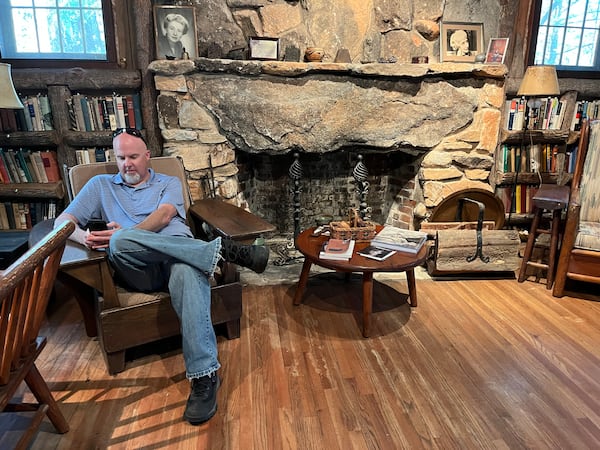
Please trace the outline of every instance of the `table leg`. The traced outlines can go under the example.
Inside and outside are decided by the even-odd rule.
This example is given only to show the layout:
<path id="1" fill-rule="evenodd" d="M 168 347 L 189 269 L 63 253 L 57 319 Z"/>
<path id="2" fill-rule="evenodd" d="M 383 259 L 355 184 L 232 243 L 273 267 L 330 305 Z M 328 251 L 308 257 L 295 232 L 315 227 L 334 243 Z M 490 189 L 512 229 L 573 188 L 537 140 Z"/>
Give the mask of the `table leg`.
<path id="1" fill-rule="evenodd" d="M 363 337 L 369 337 L 370 329 L 370 317 L 372 312 L 373 290 L 373 272 L 364 272 L 363 275 Z"/>
<path id="2" fill-rule="evenodd" d="M 293 303 L 298 306 L 301 303 L 303 294 L 306 287 L 312 263 L 306 258 L 305 258 L 302 269 L 299 281 L 296 290 Z"/>
<path id="3" fill-rule="evenodd" d="M 414 269 L 408 269 L 406 272 L 407 280 L 409 295 L 410 307 L 417 307 L 417 298 L 416 283 L 415 278 Z"/>

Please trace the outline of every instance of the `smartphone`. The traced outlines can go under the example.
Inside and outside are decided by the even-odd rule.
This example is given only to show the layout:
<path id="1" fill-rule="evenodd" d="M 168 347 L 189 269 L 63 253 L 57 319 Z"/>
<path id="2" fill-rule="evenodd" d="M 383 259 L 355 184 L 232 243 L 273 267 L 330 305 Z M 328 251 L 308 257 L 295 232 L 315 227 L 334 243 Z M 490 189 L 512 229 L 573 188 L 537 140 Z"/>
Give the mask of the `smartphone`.
<path id="1" fill-rule="evenodd" d="M 107 230 L 107 222 L 102 220 L 90 220 L 87 225 L 87 229 L 89 229 L 89 231 L 98 231 Z"/>

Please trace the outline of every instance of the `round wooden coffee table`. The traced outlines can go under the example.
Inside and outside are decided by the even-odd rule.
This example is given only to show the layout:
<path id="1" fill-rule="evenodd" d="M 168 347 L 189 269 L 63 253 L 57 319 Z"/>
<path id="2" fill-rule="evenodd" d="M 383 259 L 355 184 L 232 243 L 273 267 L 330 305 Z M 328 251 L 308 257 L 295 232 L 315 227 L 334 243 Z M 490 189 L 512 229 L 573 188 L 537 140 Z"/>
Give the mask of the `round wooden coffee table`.
<path id="1" fill-rule="evenodd" d="M 357 242 L 351 259 L 347 261 L 328 260 L 320 259 L 319 255 L 323 244 L 328 238 L 327 236 L 311 236 L 315 228 L 310 228 L 300 233 L 296 239 L 296 247 L 305 257 L 302 270 L 294 298 L 294 304 L 299 305 L 302 301 L 312 264 L 336 271 L 349 273 L 362 272 L 363 300 L 363 336 L 368 338 L 370 329 L 370 317 L 372 312 L 373 290 L 373 273 L 378 272 L 406 272 L 407 278 L 410 306 L 417 307 L 417 295 L 414 268 L 425 262 L 427 250 L 425 245 L 417 254 L 398 252 L 383 261 L 379 261 L 367 258 L 357 254 L 357 251 L 368 246 L 370 242 Z"/>

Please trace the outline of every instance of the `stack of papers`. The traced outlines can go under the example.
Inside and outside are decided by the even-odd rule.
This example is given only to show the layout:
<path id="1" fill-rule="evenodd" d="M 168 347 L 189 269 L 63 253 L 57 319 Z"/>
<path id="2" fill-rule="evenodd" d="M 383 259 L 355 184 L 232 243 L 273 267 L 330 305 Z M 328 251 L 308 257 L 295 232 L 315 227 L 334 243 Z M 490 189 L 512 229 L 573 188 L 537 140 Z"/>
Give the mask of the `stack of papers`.
<path id="1" fill-rule="evenodd" d="M 354 250 L 355 242 L 354 240 L 330 239 L 325 242 L 319 256 L 321 259 L 338 260 L 347 260 L 351 259 Z"/>
<path id="2" fill-rule="evenodd" d="M 387 225 L 371 240 L 371 245 L 376 247 L 381 248 L 417 254 L 427 240 L 427 233 L 418 231 L 402 229 L 394 226 Z"/>

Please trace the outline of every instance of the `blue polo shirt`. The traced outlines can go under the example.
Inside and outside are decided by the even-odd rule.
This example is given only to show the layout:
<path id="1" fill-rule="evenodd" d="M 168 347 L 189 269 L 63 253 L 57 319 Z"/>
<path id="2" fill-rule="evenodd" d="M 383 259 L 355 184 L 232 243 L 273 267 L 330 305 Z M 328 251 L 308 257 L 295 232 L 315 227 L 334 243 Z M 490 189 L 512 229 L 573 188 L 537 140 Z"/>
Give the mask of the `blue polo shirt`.
<path id="1" fill-rule="evenodd" d="M 132 228 L 141 222 L 162 204 L 171 204 L 176 208 L 177 214 L 166 227 L 159 231 L 159 234 L 194 237 L 185 222 L 185 213 L 181 182 L 178 178 L 157 173 L 150 169 L 150 176 L 147 181 L 135 187 L 125 184 L 120 174 L 113 175 L 103 174 L 91 178 L 64 211 L 74 216 L 83 227 L 91 219 L 101 219 L 107 222 L 113 221 L 118 223 L 124 228 Z"/>

